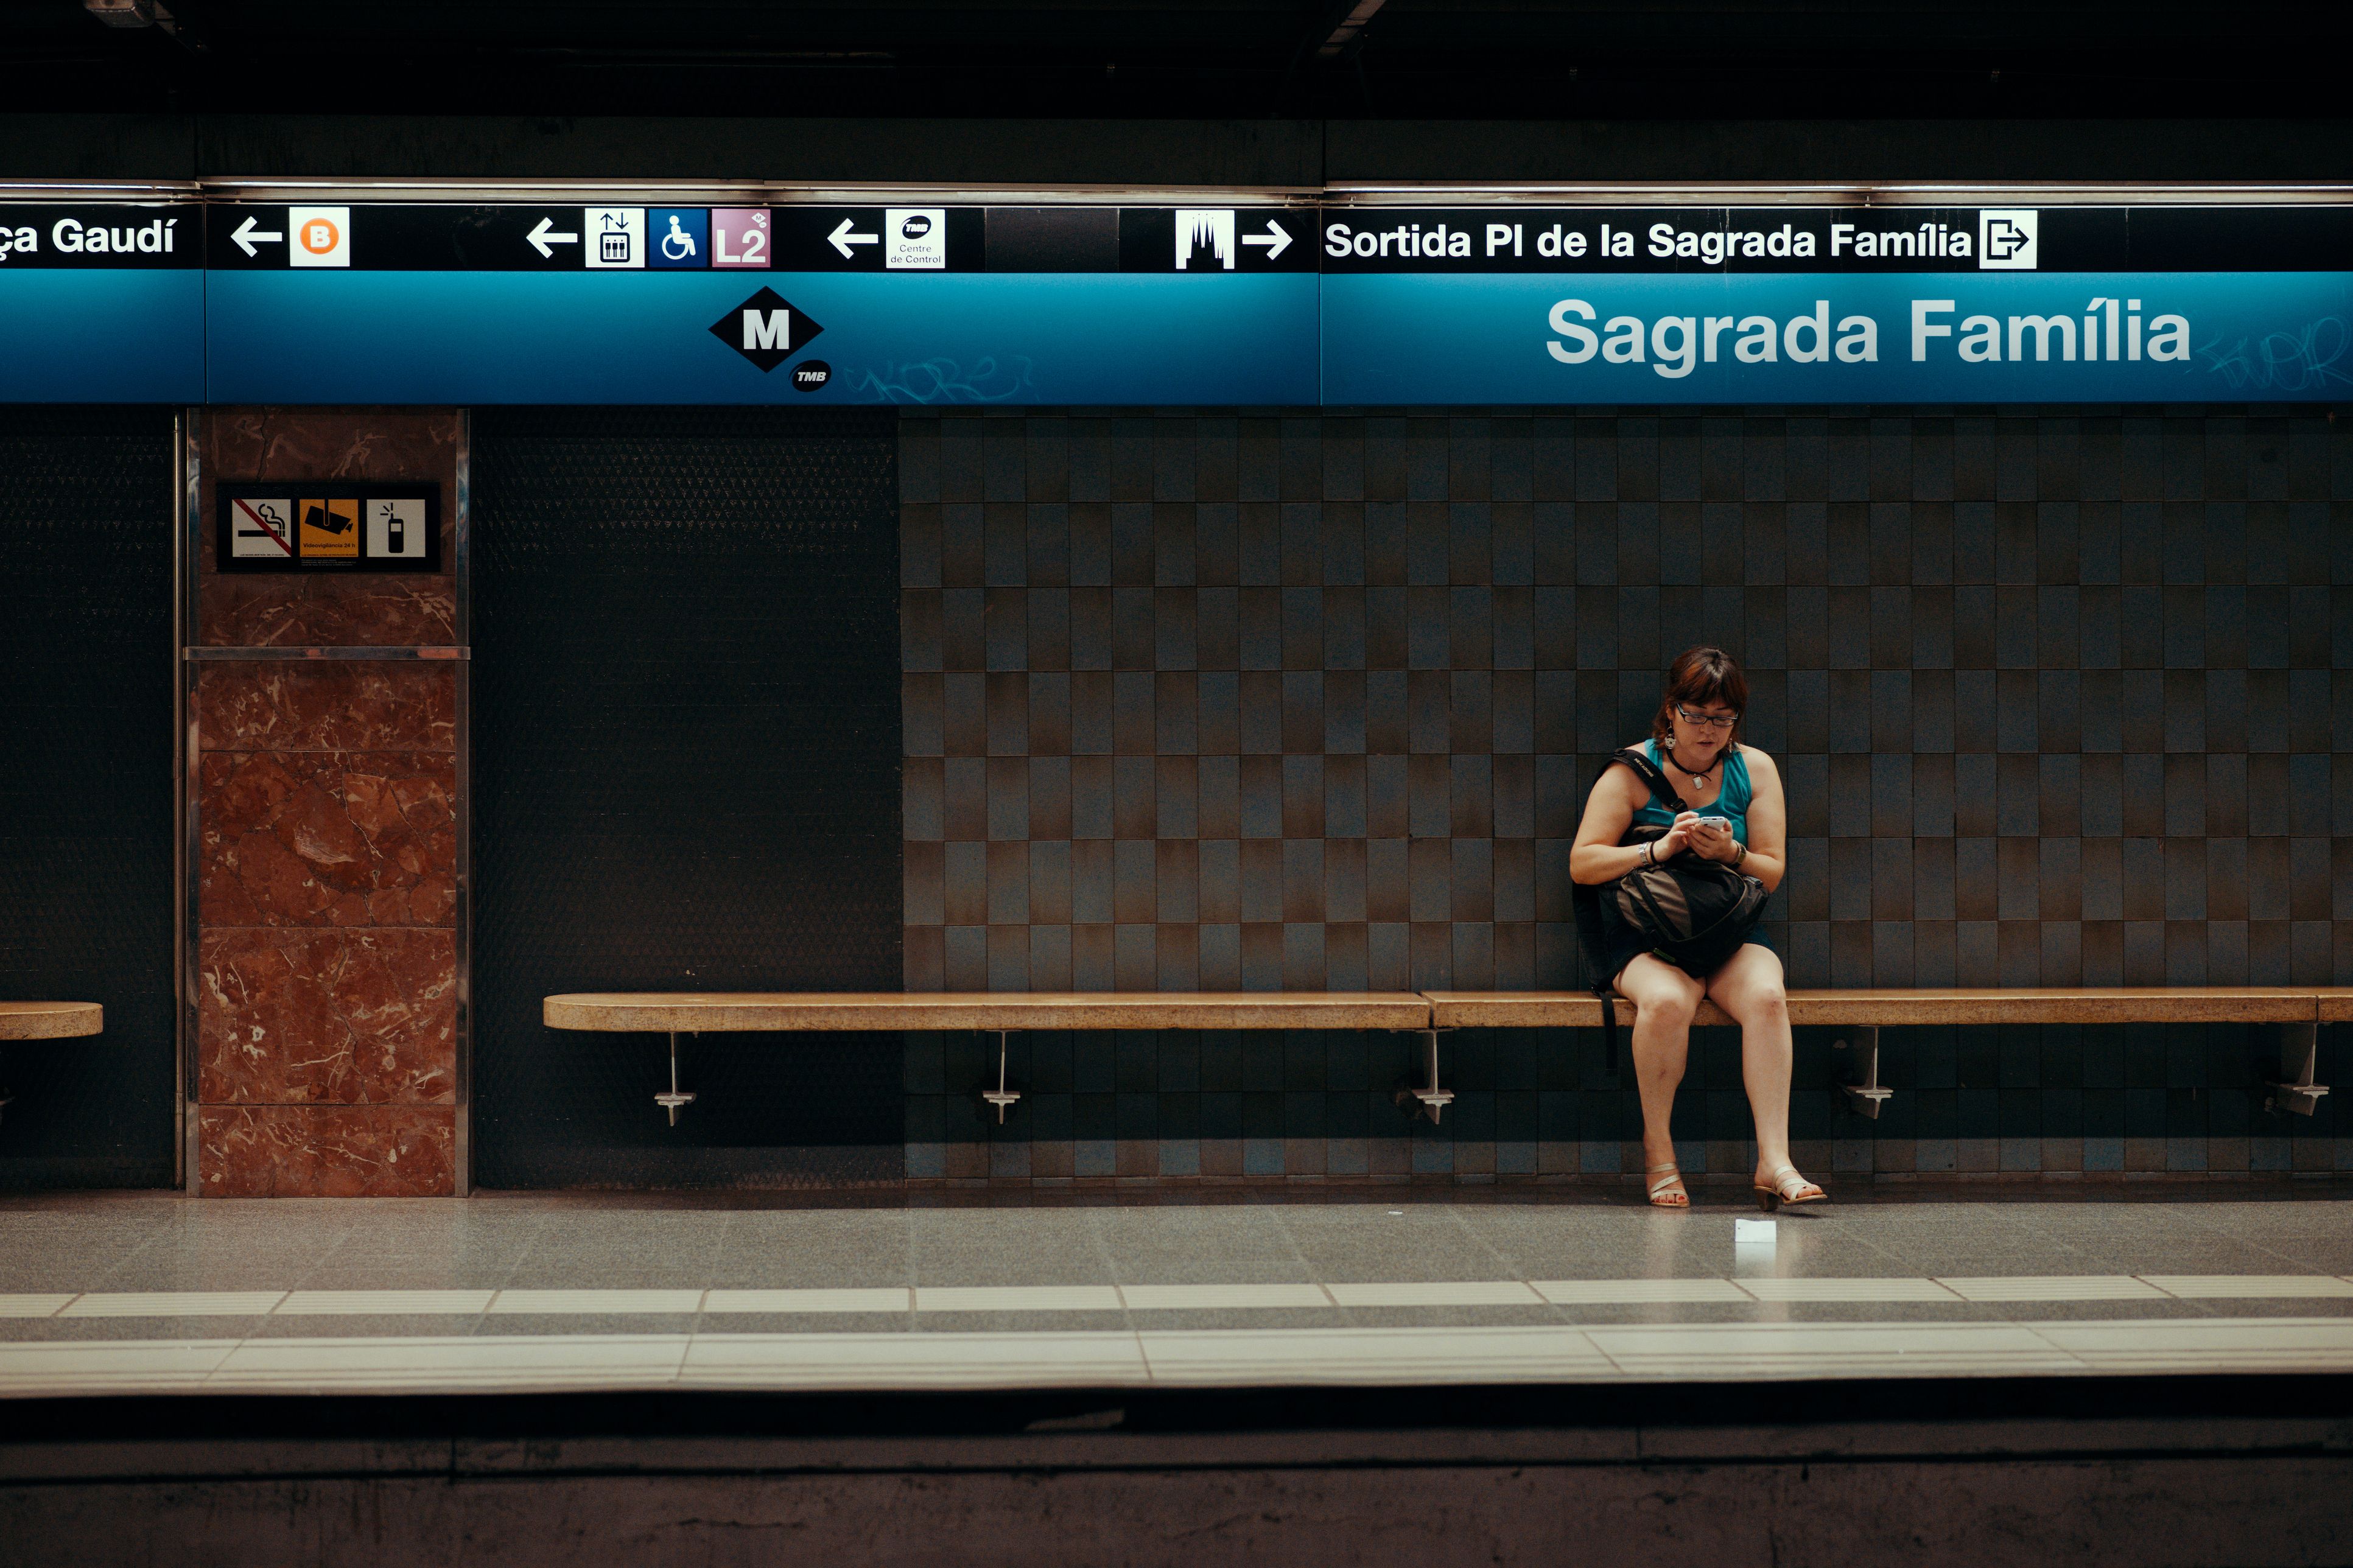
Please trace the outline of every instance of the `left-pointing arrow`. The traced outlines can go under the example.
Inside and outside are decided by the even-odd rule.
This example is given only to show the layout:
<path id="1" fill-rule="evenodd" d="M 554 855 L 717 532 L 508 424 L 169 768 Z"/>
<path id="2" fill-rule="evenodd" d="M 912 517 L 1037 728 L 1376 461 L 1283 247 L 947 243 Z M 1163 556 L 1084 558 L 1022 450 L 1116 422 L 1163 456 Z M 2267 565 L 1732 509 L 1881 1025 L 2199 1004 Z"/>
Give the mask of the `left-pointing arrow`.
<path id="1" fill-rule="evenodd" d="M 545 258 L 553 258 L 553 245 L 579 243 L 579 235 L 575 232 L 553 232 L 553 219 L 543 216 L 525 238 Z"/>
<path id="2" fill-rule="evenodd" d="M 853 256 L 851 247 L 857 245 L 868 245 L 879 243 L 879 235 L 853 232 L 852 220 L 846 217 L 827 237 L 845 259 Z"/>
<path id="3" fill-rule="evenodd" d="M 230 237 L 250 258 L 258 254 L 258 242 L 283 242 L 285 236 L 282 231 L 263 231 L 259 228 L 258 218 L 249 215 Z"/>

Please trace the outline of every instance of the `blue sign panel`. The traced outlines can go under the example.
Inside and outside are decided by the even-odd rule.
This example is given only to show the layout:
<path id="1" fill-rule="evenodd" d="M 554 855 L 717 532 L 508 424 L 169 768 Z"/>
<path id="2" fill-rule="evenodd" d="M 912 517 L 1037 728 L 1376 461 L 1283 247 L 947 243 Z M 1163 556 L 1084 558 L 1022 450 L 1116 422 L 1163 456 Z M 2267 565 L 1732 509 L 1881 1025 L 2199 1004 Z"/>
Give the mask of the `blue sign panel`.
<path id="1" fill-rule="evenodd" d="M 2314 401 L 2353 396 L 2353 273 L 1943 273 L 1523 275 L 1327 274 L 1323 280 L 1324 397 L 1330 404 L 1690 405 L 1724 403 Z"/>
<path id="2" fill-rule="evenodd" d="M 204 400 L 203 272 L 195 269 L 63 270 L 0 269 L 0 403 L 196 403 Z"/>
<path id="3" fill-rule="evenodd" d="M 1143 404 L 1312 405 L 1317 400 L 1317 276 L 1302 271 L 1189 276 L 665 270 L 552 272 L 288 270 L 214 271 L 206 301 L 209 399 L 219 402 L 481 404 L 517 403 L 1064 405 Z M 786 367 L 820 357 L 832 374 L 813 383 Z"/>
<path id="4" fill-rule="evenodd" d="M 0 204 L 0 402 L 196 402 L 203 398 L 203 211 L 192 205 L 148 204 Z"/>

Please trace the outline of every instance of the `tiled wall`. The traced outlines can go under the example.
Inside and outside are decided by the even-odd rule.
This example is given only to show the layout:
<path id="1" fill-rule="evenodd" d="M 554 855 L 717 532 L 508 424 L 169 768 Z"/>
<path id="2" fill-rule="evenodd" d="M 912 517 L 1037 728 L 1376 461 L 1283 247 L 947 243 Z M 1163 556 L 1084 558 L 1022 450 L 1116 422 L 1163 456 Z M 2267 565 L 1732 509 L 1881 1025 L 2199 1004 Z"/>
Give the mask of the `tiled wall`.
<path id="1" fill-rule="evenodd" d="M 1968 410 L 1652 416 L 913 416 L 902 426 L 906 981 L 911 989 L 1525 988 L 1578 982 L 1566 860 L 1584 793 L 1609 751 L 1645 734 L 1667 659 L 1702 639 L 1732 648 L 1753 682 L 1747 739 L 1779 758 L 1790 795 L 1791 870 L 1767 922 L 1797 985 L 2353 982 L 2353 430 L 2312 412 Z M 1602 1175 L 1639 1123 L 1588 1041 L 1512 1034 L 1453 1045 L 1458 1104 L 1444 1129 L 1408 1125 L 1390 1102 L 1405 1046 L 1385 1037 L 1045 1037 L 1018 1044 L 1032 1096 L 1001 1131 L 979 1121 L 972 1042 L 910 1038 L 909 1174 L 917 1179 Z M 2261 1031 L 1891 1031 L 1886 1069 L 1903 1091 L 1877 1125 L 1832 1111 L 1830 1042 L 1801 1036 L 1796 1131 L 1811 1163 L 1883 1172 L 2308 1168 L 2353 1160 L 2327 1114 L 2287 1129 L 2257 1108 Z M 1678 1117 L 1692 1163 L 1738 1166 L 1746 1128 L 1734 1040 L 1703 1037 Z"/>
<path id="2" fill-rule="evenodd" d="M 175 674 L 171 637 L 173 417 L 164 408 L 12 405 L 0 413 L 0 579 L 10 590 L 0 617 L 0 999 L 69 998 L 100 1005 L 105 1030 L 97 1039 L 0 1047 L 0 1192 L 64 1187 L 158 1187 L 173 1184 L 175 1034 L 173 797 L 159 785 L 172 772 Z"/>
<path id="3" fill-rule="evenodd" d="M 209 1196 L 448 1194 L 455 1190 L 458 672 L 453 661 L 220 659 L 203 664 L 195 695 L 199 755 L 197 1192 Z M 218 574 L 211 528 L 204 529 L 198 567 L 198 641 L 216 647 L 449 645 L 457 641 L 452 501 L 459 421 L 455 412 L 223 409 L 204 412 L 203 515 L 209 520 L 216 480 L 264 479 L 393 479 L 442 483 L 443 572 L 438 575 Z"/>

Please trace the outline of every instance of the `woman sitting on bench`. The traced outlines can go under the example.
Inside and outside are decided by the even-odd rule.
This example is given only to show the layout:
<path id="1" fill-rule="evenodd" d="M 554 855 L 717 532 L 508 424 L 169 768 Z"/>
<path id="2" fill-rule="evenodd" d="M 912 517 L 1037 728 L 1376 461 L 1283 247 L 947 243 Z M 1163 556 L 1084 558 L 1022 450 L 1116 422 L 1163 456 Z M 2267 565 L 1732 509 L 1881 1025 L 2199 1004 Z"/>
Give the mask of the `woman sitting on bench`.
<path id="1" fill-rule="evenodd" d="M 1617 880 L 1652 856 L 1662 862 L 1683 851 L 1731 864 L 1772 889 L 1786 871 L 1787 806 L 1777 768 L 1766 752 L 1739 743 L 1740 721 L 1749 693 L 1737 662 L 1721 649 L 1698 646 L 1674 659 L 1646 752 L 1671 777 L 1685 809 L 1672 816 L 1626 764 L 1608 767 L 1593 789 L 1571 852 L 1571 876 L 1578 884 L 1599 885 Z M 1695 977 L 1658 956 L 1629 928 L 1615 922 L 1608 961 L 1618 992 L 1639 1008 L 1630 1045 L 1641 1096 L 1650 1202 L 1661 1207 L 1689 1207 L 1669 1127 L 1674 1094 L 1686 1068 L 1689 1028 L 1703 997 L 1711 1000 L 1742 1027 L 1744 1079 L 1755 1123 L 1757 1158 L 1754 1186 L 1766 1207 L 1818 1201 L 1826 1194 L 1788 1163 L 1788 1117 L 1793 1052 L 1780 959 L 1756 935 L 1713 973 Z M 1670 828 L 1654 845 L 1620 845 L 1636 823 Z"/>

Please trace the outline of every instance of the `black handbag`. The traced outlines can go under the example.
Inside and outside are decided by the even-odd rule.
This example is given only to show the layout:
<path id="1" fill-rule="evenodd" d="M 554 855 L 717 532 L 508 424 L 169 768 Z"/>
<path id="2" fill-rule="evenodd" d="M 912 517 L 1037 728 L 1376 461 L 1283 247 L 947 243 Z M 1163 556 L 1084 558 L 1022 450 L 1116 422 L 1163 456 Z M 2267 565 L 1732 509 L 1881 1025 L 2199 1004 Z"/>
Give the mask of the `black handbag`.
<path id="1" fill-rule="evenodd" d="M 1654 953 L 1698 978 L 1714 973 L 1743 946 L 1760 918 L 1770 893 L 1759 880 L 1725 863 L 1686 852 L 1639 866 L 1608 885 L 1573 885 L 1572 905 L 1605 1017 L 1608 1064 L 1614 1072 L 1618 1058 L 1618 1027 L 1609 957 L 1616 946 L 1614 927 L 1631 931 Z M 1627 764 L 1671 815 L 1688 810 L 1666 773 L 1641 750 L 1630 748 L 1612 753 L 1611 763 Z M 1655 842 L 1672 830 L 1668 827 L 1636 823 L 1620 841 L 1622 847 Z"/>

